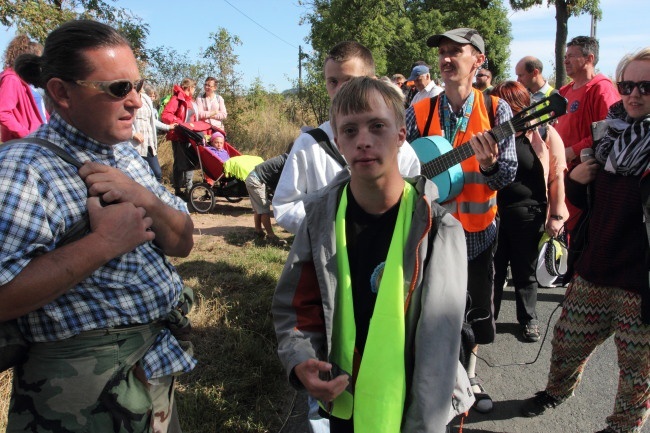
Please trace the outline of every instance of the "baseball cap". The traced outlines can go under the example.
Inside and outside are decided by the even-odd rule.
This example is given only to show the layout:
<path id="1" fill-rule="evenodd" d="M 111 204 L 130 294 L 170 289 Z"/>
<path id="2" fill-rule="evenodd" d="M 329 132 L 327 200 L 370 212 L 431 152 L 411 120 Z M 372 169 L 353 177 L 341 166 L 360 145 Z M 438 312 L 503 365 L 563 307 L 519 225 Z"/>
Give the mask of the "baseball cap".
<path id="1" fill-rule="evenodd" d="M 443 38 L 446 38 L 461 44 L 470 44 L 473 46 L 483 54 L 485 54 L 485 44 L 483 39 L 476 29 L 470 28 L 457 28 L 441 34 L 430 36 L 427 41 L 427 45 L 430 47 L 438 47 Z"/>
<path id="2" fill-rule="evenodd" d="M 414 80 L 421 75 L 423 75 L 429 73 L 429 69 L 427 66 L 423 65 L 418 65 L 413 68 L 411 73 L 407 81 L 412 81 Z"/>

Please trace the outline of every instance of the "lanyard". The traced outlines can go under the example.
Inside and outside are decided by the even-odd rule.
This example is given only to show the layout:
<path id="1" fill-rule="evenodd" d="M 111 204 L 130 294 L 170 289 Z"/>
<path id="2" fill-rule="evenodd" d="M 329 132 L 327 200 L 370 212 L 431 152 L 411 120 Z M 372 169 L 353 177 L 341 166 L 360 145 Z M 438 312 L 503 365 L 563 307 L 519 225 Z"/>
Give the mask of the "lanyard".
<path id="1" fill-rule="evenodd" d="M 451 121 L 453 112 L 450 109 L 449 102 L 447 96 L 443 92 L 441 102 L 443 110 L 442 116 L 443 120 L 445 138 L 453 145 L 457 134 L 459 130 L 465 134 L 474 103 L 474 92 L 472 91 L 463 106 L 463 117 L 456 121 L 455 128 L 452 128 Z"/>

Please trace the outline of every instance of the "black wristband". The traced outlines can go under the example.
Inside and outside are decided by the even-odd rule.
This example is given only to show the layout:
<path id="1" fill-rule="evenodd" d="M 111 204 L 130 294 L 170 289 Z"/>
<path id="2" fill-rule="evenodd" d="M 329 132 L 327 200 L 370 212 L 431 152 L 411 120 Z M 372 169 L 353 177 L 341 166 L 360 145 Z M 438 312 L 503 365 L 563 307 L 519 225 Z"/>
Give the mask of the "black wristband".
<path id="1" fill-rule="evenodd" d="M 498 172 L 499 169 L 498 162 L 496 162 L 486 169 L 484 169 L 479 165 L 479 169 L 481 173 L 485 176 L 491 176 Z"/>

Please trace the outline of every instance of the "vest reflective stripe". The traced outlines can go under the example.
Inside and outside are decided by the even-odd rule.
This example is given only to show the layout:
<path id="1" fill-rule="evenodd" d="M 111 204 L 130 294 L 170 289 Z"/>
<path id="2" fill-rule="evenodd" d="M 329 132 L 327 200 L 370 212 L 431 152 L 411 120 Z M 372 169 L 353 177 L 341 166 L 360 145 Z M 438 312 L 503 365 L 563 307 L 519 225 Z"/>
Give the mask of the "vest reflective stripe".
<path id="1" fill-rule="evenodd" d="M 445 202 L 447 203 L 442 204 L 446 211 L 452 214 L 457 213 L 459 207 L 463 213 L 481 213 L 496 205 L 496 197 L 494 198 L 490 198 L 487 202 L 479 203 L 465 202 L 459 203 L 455 201 Z"/>
<path id="2" fill-rule="evenodd" d="M 485 184 L 487 181 L 485 176 L 480 173 L 470 172 L 468 173 L 464 173 L 464 181 L 465 185 L 470 184 Z"/>
<path id="3" fill-rule="evenodd" d="M 494 221 L 497 209 L 496 204 L 496 191 L 491 190 L 487 185 L 485 177 L 480 173 L 478 161 L 475 157 L 471 157 L 460 164 L 465 178 L 465 184 L 462 191 L 453 201 L 459 205 L 451 206 L 443 205 L 454 217 L 460 221 L 465 231 L 470 232 L 479 232 L 484 230 Z M 474 103 L 466 131 L 457 133 L 453 146 L 456 147 L 468 141 L 476 133 L 491 129 L 489 118 L 482 92 L 473 89 L 474 95 Z M 429 135 L 435 135 L 444 136 L 441 125 L 441 121 L 439 113 L 439 97 L 434 107 L 430 98 L 413 105 L 416 123 L 421 136 L 424 134 L 424 129 L 429 113 L 433 110 L 432 120 L 429 129 Z M 492 100 L 492 107 L 495 117 L 498 103 L 498 97 L 490 96 Z"/>

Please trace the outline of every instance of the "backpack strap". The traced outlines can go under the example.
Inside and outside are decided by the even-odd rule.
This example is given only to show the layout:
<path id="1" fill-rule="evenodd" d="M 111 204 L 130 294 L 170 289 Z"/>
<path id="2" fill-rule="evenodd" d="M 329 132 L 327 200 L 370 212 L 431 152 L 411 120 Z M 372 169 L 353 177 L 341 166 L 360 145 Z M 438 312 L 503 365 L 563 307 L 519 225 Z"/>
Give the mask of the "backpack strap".
<path id="1" fill-rule="evenodd" d="M 63 149 L 49 141 L 38 137 L 23 137 L 25 138 L 16 139 L 0 144 L 0 148 L 2 148 L 21 143 L 27 143 L 39 145 L 46 148 L 54 153 L 63 160 L 79 169 L 83 164 L 78 160 L 63 150 Z M 77 240 L 84 236 L 89 231 L 89 221 L 87 216 L 75 222 L 62 236 L 57 243 L 57 247 L 60 247 L 69 243 Z"/>
<path id="2" fill-rule="evenodd" d="M 492 96 L 488 93 L 483 92 L 483 97 L 488 116 L 491 128 L 494 128 L 495 124 L 495 114 L 493 108 L 493 103 Z"/>
<path id="3" fill-rule="evenodd" d="M 327 134 L 320 128 L 315 128 L 306 132 L 315 139 L 321 147 L 327 154 L 329 156 L 339 163 L 342 167 L 346 167 L 347 163 L 343 157 L 338 150 L 334 146 L 331 142 Z"/>
<path id="4" fill-rule="evenodd" d="M 435 110 L 438 97 L 438 95 L 437 95 L 430 98 L 430 107 L 426 122 L 424 128 L 423 132 L 422 137 L 427 137 L 431 134 L 429 134 L 429 129 L 432 121 L 433 115 Z"/>

